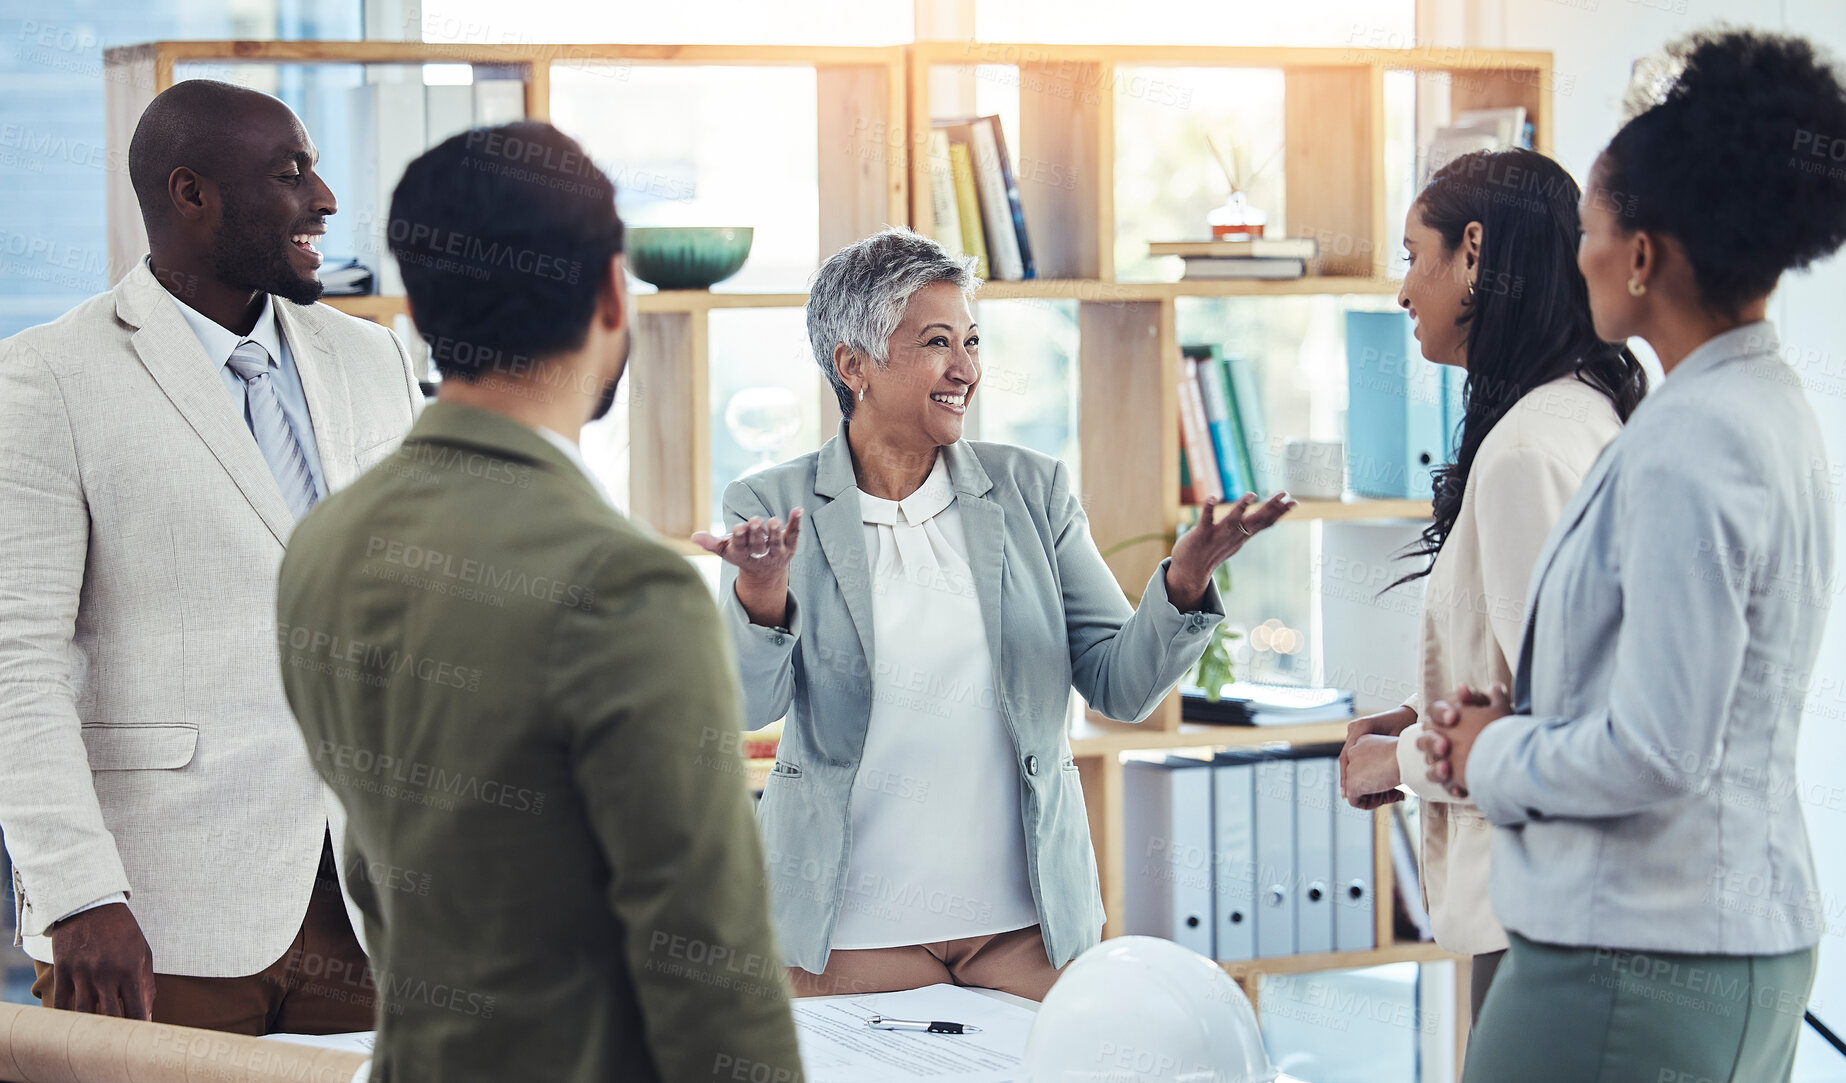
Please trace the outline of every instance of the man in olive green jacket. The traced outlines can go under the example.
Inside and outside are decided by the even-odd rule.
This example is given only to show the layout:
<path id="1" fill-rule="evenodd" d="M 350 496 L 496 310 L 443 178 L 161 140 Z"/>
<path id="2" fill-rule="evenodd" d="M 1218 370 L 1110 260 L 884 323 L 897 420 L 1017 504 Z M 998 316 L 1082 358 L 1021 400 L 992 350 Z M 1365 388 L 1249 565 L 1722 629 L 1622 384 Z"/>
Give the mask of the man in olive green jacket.
<path id="1" fill-rule="evenodd" d="M 567 138 L 545 125 L 522 124 L 457 136 L 412 163 L 393 200 L 390 234 L 416 320 L 445 376 L 439 401 L 425 410 L 398 452 L 300 522 L 281 571 L 277 624 L 286 690 L 316 765 L 350 813 L 345 842 L 375 972 L 380 1013 L 373 1080 L 798 1081 L 802 1073 L 764 893 L 764 867 L 738 751 L 740 708 L 733 657 L 708 590 L 684 559 L 614 511 L 576 451 L 579 427 L 607 407 L 625 361 L 627 296 L 612 186 Z"/>

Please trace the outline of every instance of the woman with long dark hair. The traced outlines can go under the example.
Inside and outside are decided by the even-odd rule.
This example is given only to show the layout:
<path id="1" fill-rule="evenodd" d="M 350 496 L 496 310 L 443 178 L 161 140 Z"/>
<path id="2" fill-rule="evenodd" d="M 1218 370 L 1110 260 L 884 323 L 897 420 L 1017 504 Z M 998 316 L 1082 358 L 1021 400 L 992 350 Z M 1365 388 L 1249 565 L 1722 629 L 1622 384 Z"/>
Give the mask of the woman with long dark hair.
<path id="1" fill-rule="evenodd" d="M 1657 103 L 1627 122 L 1594 164 L 1582 209 L 1584 233 L 1578 256 L 1599 337 L 1648 341 L 1666 376 L 1585 479 L 1535 565 L 1528 622 L 1510 697 L 1458 688 L 1431 705 L 1422 744 L 1432 778 L 1473 799 L 1494 828 L 1491 901 L 1512 945 L 1480 1016 L 1464 1079 L 1470 1083 L 1584 1080 L 1787 1081 L 1826 921 L 1795 777 L 1799 724 L 1835 584 L 1835 527 L 1823 433 L 1765 311 L 1782 273 L 1825 257 L 1846 243 L 1846 176 L 1810 148 L 1846 134 L 1846 86 L 1805 40 L 1727 31 L 1696 36 L 1672 49 L 1680 68 Z"/>
<path id="2" fill-rule="evenodd" d="M 1465 369 L 1464 416 L 1456 458 L 1435 473 L 1433 519 L 1408 556 L 1428 561 L 1393 586 L 1426 577 L 1418 693 L 1397 709 L 1353 721 L 1342 756 L 1342 792 L 1357 807 L 1370 808 L 1401 798 L 1406 783 L 1423 798 L 1422 879 L 1436 939 L 1446 949 L 1474 957 L 1471 991 L 1477 1013 L 1507 941 L 1488 904 L 1487 879 L 1491 827 L 1475 808 L 1426 780 L 1422 755 L 1415 747 L 1426 705 L 1464 682 L 1479 688 L 1510 681 L 1521 637 L 1526 586 L 1543 541 L 1588 470 L 1646 393 L 1646 375 L 1631 353 L 1596 336 L 1583 278 L 1576 266 L 1579 187 L 1557 163 L 1534 151 L 1517 149 L 1465 155 L 1436 172 L 1407 215 L 1404 244 L 1410 264 L 1398 300 L 1410 312 L 1425 359 Z"/>

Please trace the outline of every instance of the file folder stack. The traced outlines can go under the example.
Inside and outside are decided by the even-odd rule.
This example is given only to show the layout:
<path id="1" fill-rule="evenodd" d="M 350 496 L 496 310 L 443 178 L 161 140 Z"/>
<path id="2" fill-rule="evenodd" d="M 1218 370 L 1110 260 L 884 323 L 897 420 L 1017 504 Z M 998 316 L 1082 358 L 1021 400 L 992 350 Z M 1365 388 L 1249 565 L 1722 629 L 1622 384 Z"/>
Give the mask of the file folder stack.
<path id="1" fill-rule="evenodd" d="M 1374 838 L 1372 814 L 1352 809 L 1339 796 L 1337 747 L 1309 746 L 1279 751 L 1222 753 L 1208 760 L 1179 757 L 1124 764 L 1126 885 L 1124 923 L 1128 933 L 1163 937 L 1222 961 L 1369 949 L 1375 946 L 1373 870 Z"/>

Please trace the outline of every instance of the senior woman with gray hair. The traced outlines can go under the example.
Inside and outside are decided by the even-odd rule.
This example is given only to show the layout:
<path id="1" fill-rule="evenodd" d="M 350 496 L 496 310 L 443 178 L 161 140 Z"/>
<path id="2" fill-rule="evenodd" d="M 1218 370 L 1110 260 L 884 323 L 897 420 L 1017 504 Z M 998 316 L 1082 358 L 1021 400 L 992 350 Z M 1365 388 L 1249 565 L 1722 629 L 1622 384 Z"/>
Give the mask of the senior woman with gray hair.
<path id="1" fill-rule="evenodd" d="M 1220 523 L 1206 514 L 1150 579 L 1140 607 L 1132 610 L 1094 544 L 1066 466 L 1022 447 L 963 440 L 963 419 L 983 373 L 969 297 L 979 285 L 965 261 L 910 230 L 890 229 L 840 250 L 818 272 L 806 312 L 812 346 L 845 414 L 837 435 L 816 452 L 734 482 L 724 494 L 730 534 L 694 538 L 725 561 L 721 603 L 738 649 L 748 726 L 788 720 L 760 807 L 775 924 L 796 996 L 870 992 L 945 983 L 991 987 L 1040 1000 L 1069 960 L 1098 941 L 1103 914 L 1085 806 L 1064 726 L 1072 686 L 1106 716 L 1143 720 L 1197 660 L 1223 613 L 1211 571 L 1292 505 L 1282 494 L 1261 505 L 1246 495 Z M 801 544 L 810 517 L 816 544 Z"/>

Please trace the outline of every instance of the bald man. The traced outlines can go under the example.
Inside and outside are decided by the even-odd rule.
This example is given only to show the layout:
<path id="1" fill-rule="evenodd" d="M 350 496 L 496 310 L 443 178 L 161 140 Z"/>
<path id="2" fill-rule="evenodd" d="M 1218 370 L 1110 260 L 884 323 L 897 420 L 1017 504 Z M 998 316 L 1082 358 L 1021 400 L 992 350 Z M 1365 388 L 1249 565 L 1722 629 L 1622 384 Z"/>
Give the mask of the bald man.
<path id="1" fill-rule="evenodd" d="M 316 172 L 317 152 L 298 118 L 278 99 L 223 83 L 188 80 L 158 95 L 141 118 L 130 146 L 129 168 L 151 252 L 113 287 L 54 321 L 0 342 L 0 649 L 0 827 L 15 868 L 14 891 L 24 946 L 39 964 L 34 994 L 50 1007 L 253 1033 L 372 1030 L 374 985 L 342 899 L 337 872 L 365 876 L 383 889 L 416 890 L 415 870 L 338 870 L 330 840 L 341 836 L 340 810 L 320 784 L 282 693 L 273 611 L 276 575 L 290 531 L 311 506 L 396 448 L 422 401 L 407 352 L 390 331 L 319 305 L 317 240 L 337 202 Z M 325 644 L 329 668 L 363 644 Z"/>

